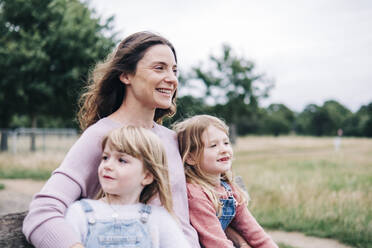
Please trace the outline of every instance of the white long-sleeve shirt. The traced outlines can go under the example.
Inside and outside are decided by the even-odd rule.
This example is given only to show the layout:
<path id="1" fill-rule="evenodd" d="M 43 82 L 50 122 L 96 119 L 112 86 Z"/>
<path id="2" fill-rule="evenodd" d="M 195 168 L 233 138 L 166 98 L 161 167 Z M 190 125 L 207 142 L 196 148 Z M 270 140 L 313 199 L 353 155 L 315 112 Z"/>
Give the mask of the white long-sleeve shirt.
<path id="1" fill-rule="evenodd" d="M 173 217 L 162 207 L 153 205 L 151 205 L 151 213 L 148 218 L 147 224 L 149 228 L 153 246 L 155 248 L 170 248 L 174 247 L 181 248 L 191 248 L 185 236 Z M 90 205 L 92 207 L 95 220 L 110 220 L 115 221 L 112 217 L 113 214 L 117 214 L 117 220 L 140 219 L 141 215 L 139 211 L 142 205 L 141 204 L 119 205 L 110 205 L 100 200 L 86 200 Z M 69 206 L 65 218 L 73 227 L 80 237 L 82 244 L 87 237 L 88 229 L 88 216 L 84 211 L 79 201 L 78 201 Z"/>

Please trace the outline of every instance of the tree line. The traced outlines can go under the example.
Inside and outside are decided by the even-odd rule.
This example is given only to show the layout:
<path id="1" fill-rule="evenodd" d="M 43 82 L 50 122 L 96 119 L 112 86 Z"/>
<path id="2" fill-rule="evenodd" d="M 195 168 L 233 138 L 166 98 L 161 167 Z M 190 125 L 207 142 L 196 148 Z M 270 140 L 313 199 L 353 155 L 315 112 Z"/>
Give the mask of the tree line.
<path id="1" fill-rule="evenodd" d="M 0 0 L 0 78 L 0 128 L 33 127 L 77 127 L 74 117 L 77 110 L 77 99 L 83 89 L 89 69 L 97 62 L 105 58 L 118 42 L 112 24 L 113 17 L 104 20 L 98 16 L 93 9 L 88 8 L 87 3 L 76 0 Z M 333 136 L 340 127 L 345 135 L 372 137 L 372 103 L 362 106 L 355 114 L 336 101 L 330 99 L 320 106 L 313 104 L 306 106 L 302 112 L 297 113 L 280 103 L 275 103 L 263 108 L 258 104 L 268 96 L 274 84 L 273 80 L 268 79 L 263 73 L 258 73 L 253 62 L 236 54 L 228 44 L 223 44 L 220 54 L 210 56 L 208 60 L 193 67 L 187 72 L 182 73 L 179 78 L 181 88 L 193 92 L 203 93 L 199 97 L 189 94 L 178 97 L 178 109 L 176 115 L 163 123 L 168 126 L 179 119 L 198 114 L 211 114 L 222 118 L 230 125 L 232 132 L 238 135 L 255 134 L 265 134 L 278 135 L 294 133 L 304 135 Z"/>

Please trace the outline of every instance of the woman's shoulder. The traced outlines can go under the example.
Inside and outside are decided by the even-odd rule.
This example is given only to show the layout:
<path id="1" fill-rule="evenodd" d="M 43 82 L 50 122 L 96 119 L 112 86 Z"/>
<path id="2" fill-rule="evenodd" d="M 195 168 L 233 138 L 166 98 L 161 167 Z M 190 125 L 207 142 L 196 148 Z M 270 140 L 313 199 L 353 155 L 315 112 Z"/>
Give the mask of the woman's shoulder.
<path id="1" fill-rule="evenodd" d="M 83 135 L 92 135 L 101 136 L 106 135 L 108 131 L 112 130 L 112 129 L 120 127 L 120 124 L 106 117 L 99 120 L 95 123 L 88 127 L 83 133 Z"/>
<path id="2" fill-rule="evenodd" d="M 173 139 L 174 138 L 175 140 L 176 136 L 176 132 L 170 129 L 169 128 L 159 124 L 155 123 L 154 122 L 154 126 L 153 131 L 159 135 L 159 136 L 164 137 L 169 137 Z"/>

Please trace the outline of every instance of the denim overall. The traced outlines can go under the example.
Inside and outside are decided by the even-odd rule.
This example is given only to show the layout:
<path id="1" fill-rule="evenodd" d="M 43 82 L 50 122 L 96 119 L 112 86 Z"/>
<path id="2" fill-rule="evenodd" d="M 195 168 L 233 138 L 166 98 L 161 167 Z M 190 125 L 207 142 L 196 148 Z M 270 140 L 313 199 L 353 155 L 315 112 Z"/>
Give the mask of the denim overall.
<path id="1" fill-rule="evenodd" d="M 129 219 L 125 220 L 113 218 L 114 219 L 95 219 L 93 209 L 87 201 L 83 200 L 82 199 L 81 204 L 86 214 L 88 221 L 87 236 L 83 243 L 84 243 L 84 247 L 91 248 L 135 248 L 151 248 L 152 246 L 151 236 L 147 225 L 148 217 L 151 212 L 151 206 L 143 204 L 139 211 L 141 215 L 140 219 Z"/>
<path id="2" fill-rule="evenodd" d="M 225 230 L 235 216 L 236 212 L 236 202 L 234 196 L 233 198 L 233 193 L 231 188 L 229 184 L 224 181 L 221 180 L 221 185 L 224 187 L 228 194 L 228 198 L 226 199 L 219 199 L 222 204 L 222 213 L 220 217 L 219 216 L 219 220 L 222 226 L 223 230 Z"/>

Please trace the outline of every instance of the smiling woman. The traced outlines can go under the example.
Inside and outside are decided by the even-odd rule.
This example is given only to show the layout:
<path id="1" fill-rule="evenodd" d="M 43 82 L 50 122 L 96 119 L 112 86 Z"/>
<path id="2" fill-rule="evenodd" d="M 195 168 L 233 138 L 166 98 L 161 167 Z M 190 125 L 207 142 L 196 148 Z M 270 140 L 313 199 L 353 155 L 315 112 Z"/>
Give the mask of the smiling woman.
<path id="1" fill-rule="evenodd" d="M 171 49 L 165 45 L 156 45 L 149 48 L 145 55 L 138 63 L 135 73 L 122 73 L 119 78 L 126 86 L 126 92 L 124 104 L 129 108 L 135 111 L 141 110 L 144 115 L 149 115 L 142 110 L 147 110 L 149 113 L 153 112 L 155 108 L 166 109 L 172 105 L 172 98 L 177 88 L 178 83 L 177 76 L 177 66 L 176 61 Z M 113 116 L 118 119 L 122 119 L 119 112 Z M 139 101 L 142 105 L 137 105 Z"/>
<path id="2" fill-rule="evenodd" d="M 174 212 L 178 218 L 183 231 L 192 247 L 199 247 L 198 238 L 196 232 L 189 222 L 189 218 L 185 177 L 176 139 L 174 132 L 160 125 L 163 117 L 173 115 L 176 110 L 175 101 L 178 83 L 177 77 L 177 57 L 173 45 L 166 39 L 156 34 L 149 32 L 138 32 L 129 36 L 120 43 L 114 52 L 109 55 L 106 60 L 96 65 L 89 78 L 86 92 L 82 96 L 80 100 L 80 110 L 78 116 L 80 125 L 84 132 L 68 153 L 60 166 L 54 172 L 40 193 L 36 194 L 30 206 L 29 212 L 24 222 L 23 231 L 28 240 L 36 247 L 79 247 L 81 241 L 79 235 L 71 229 L 68 223 L 63 219 L 67 207 L 80 198 L 91 198 L 95 196 L 99 189 L 97 170 L 101 160 L 102 149 L 100 145 L 104 136 L 113 129 L 125 126 L 143 127 L 149 129 L 159 137 L 166 151 L 169 168 L 169 175 L 173 200 Z"/>

